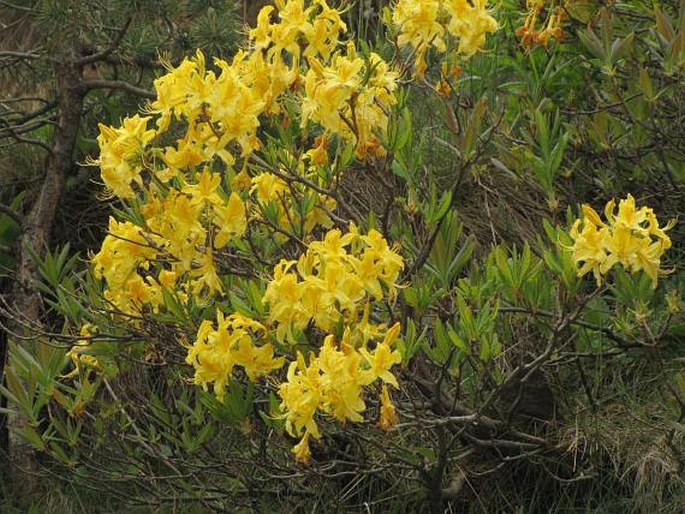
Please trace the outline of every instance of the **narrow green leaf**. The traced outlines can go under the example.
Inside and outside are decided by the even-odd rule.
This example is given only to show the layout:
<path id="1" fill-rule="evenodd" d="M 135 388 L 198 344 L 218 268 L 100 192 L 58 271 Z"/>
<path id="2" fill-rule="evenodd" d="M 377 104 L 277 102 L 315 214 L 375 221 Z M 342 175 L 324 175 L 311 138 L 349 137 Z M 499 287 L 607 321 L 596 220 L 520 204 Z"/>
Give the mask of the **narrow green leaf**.
<path id="1" fill-rule="evenodd" d="M 35 429 L 29 425 L 26 425 L 18 432 L 21 437 L 27 441 L 36 448 L 40 450 L 45 450 L 46 446 L 45 442 Z"/>

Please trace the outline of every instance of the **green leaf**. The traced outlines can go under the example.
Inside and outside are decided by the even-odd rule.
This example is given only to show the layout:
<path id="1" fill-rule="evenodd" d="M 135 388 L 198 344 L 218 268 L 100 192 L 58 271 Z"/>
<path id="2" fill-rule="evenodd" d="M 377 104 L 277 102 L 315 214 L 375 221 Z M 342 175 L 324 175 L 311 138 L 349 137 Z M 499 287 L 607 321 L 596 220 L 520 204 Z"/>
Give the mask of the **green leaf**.
<path id="1" fill-rule="evenodd" d="M 607 61 L 607 55 L 605 51 L 604 46 L 601 41 L 592 29 L 588 27 L 587 29 L 579 30 L 577 33 L 581 42 L 590 53 L 600 61 L 605 62 Z"/>
<path id="2" fill-rule="evenodd" d="M 426 348 L 429 355 L 437 364 L 441 365 L 445 364 L 450 353 L 450 346 L 451 346 L 449 337 L 443 324 L 439 319 L 435 319 L 433 334 L 434 336 L 435 346 L 431 348 Z"/>
<path id="3" fill-rule="evenodd" d="M 658 32 L 667 44 L 672 42 L 675 37 L 676 33 L 672 26 L 672 22 L 664 12 L 659 8 L 657 3 L 654 8 L 654 12 L 656 21 L 657 30 Z"/>
<path id="4" fill-rule="evenodd" d="M 640 67 L 639 72 L 639 82 L 641 90 L 647 101 L 652 102 L 656 99 L 654 92 L 654 88 L 653 83 L 648 72 L 644 67 Z"/>
<path id="5" fill-rule="evenodd" d="M 270 390 L 269 394 L 268 413 L 261 410 L 259 411 L 259 415 L 266 425 L 275 429 L 280 430 L 284 430 L 286 421 L 280 408 L 280 401 L 274 392 Z"/>
<path id="6" fill-rule="evenodd" d="M 462 155 L 464 160 L 470 159 L 472 154 L 475 149 L 480 133 L 480 127 L 488 107 L 487 98 L 484 94 L 479 100 L 474 107 L 466 125 L 462 142 Z"/>
<path id="7" fill-rule="evenodd" d="M 402 363 L 405 368 L 412 358 L 425 343 L 428 327 L 424 327 L 420 335 L 417 330 L 416 325 L 410 317 L 405 324 L 405 332 L 404 337 L 397 342 L 402 358 Z"/>
<path id="8" fill-rule="evenodd" d="M 18 431 L 19 435 L 37 449 L 41 450 L 45 450 L 46 446 L 45 442 L 39 434 L 34 428 L 29 425 L 25 425 L 22 429 Z"/>
<path id="9" fill-rule="evenodd" d="M 234 426 L 239 424 L 247 419 L 251 412 L 253 407 L 253 401 L 254 387 L 251 383 L 247 383 L 245 393 L 241 384 L 236 380 L 232 380 L 229 384 L 222 404 L 214 395 L 202 391 L 200 395 L 200 400 L 214 417 L 226 424 Z"/>
<path id="10" fill-rule="evenodd" d="M 627 55 L 632 49 L 634 38 L 634 33 L 630 33 L 625 37 L 621 39 L 617 39 L 613 41 L 611 48 L 609 60 L 612 66 L 614 65 L 627 56 Z"/>
<path id="11" fill-rule="evenodd" d="M 448 334 L 450 339 L 455 346 L 465 354 L 468 355 L 470 354 L 470 347 L 455 331 L 450 325 L 448 328 Z"/>
<path id="12" fill-rule="evenodd" d="M 451 205 L 452 195 L 452 191 L 446 191 L 442 196 L 439 206 L 435 210 L 428 221 L 430 223 L 436 223 L 440 221 L 445 215 L 449 209 Z"/>

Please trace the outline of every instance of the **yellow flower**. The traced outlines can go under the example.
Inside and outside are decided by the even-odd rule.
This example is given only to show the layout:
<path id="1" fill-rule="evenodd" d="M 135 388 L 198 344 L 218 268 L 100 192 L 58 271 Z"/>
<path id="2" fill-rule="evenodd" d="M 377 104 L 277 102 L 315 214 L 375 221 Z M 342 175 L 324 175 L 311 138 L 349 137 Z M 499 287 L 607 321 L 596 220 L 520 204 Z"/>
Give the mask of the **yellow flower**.
<path id="1" fill-rule="evenodd" d="M 285 361 L 284 357 L 274 358 L 273 354 L 274 352 L 272 345 L 267 343 L 259 347 L 254 345 L 251 337 L 246 334 L 239 339 L 237 346 L 233 352 L 236 364 L 242 366 L 251 381 L 256 381 L 260 377 L 274 370 L 282 367 Z"/>
<path id="2" fill-rule="evenodd" d="M 328 144 L 328 139 L 324 136 L 318 136 L 315 142 L 315 147 L 308 151 L 304 154 L 310 159 L 310 164 L 313 166 L 318 166 L 327 164 L 329 159 L 328 154 L 326 149 Z"/>
<path id="3" fill-rule="evenodd" d="M 347 28 L 338 10 L 330 8 L 327 4 L 325 0 L 319 0 L 318 4 L 322 10 L 315 17 L 312 22 L 301 26 L 301 28 L 308 42 L 304 52 L 305 57 L 306 56 L 319 54 L 323 59 L 328 59 L 338 44 L 340 34 L 345 32 Z"/>
<path id="4" fill-rule="evenodd" d="M 254 381 L 283 365 L 284 358 L 273 358 L 273 348 L 268 342 L 257 348 L 254 343 L 254 339 L 265 334 L 265 327 L 257 322 L 239 314 L 233 314 L 227 318 L 217 310 L 217 330 L 214 329 L 214 324 L 208 320 L 203 321 L 198 330 L 196 341 L 188 349 L 185 361 L 195 368 L 194 382 L 206 390 L 209 384 L 213 384 L 213 390 L 218 400 L 223 401 L 226 387 L 232 378 L 232 371 L 235 366 L 242 366 L 250 379 Z"/>
<path id="5" fill-rule="evenodd" d="M 108 234 L 102 244 L 100 251 L 92 257 L 94 277 L 106 280 L 109 296 L 114 305 L 126 313 L 131 313 L 133 307 L 132 300 L 126 296 L 130 292 L 136 295 L 136 301 L 140 302 L 141 297 L 149 297 L 147 291 L 148 286 L 141 281 L 131 289 L 130 281 L 135 277 L 139 277 L 137 273 L 139 268 L 149 268 L 149 262 L 157 256 L 157 250 L 149 244 L 148 240 L 143 236 L 142 229 L 129 222 L 118 223 L 114 218 L 110 218 L 109 223 Z M 143 292 L 138 286 L 146 290 Z M 139 302 L 137 308 L 142 307 Z"/>
<path id="6" fill-rule="evenodd" d="M 466 0 L 454 0 L 446 3 L 446 7 L 451 17 L 448 28 L 450 34 L 459 38 L 459 42 L 458 51 L 463 57 L 467 58 L 473 55 L 483 47 L 487 34 L 495 32 L 498 28 L 498 23 L 489 13 L 485 7 L 485 0 L 475 0 L 471 3 Z"/>
<path id="7" fill-rule="evenodd" d="M 398 362 L 399 354 L 389 350 L 399 333 L 401 327 L 397 324 L 387 331 L 383 341 L 377 347 L 373 355 L 363 348 L 358 350 L 349 343 L 354 338 L 348 327 L 341 342 L 337 343 L 333 335 L 327 335 L 318 354 L 311 353 L 308 366 L 303 356 L 298 352 L 296 361 L 291 363 L 288 370 L 287 381 L 280 386 L 281 408 L 288 432 L 295 437 L 302 436 L 302 440 L 293 450 L 297 457 L 305 460 L 309 457 L 307 443 L 309 435 L 320 438 L 319 428 L 315 420 L 317 413 L 328 415 L 341 422 L 362 422 L 366 406 L 363 396 L 364 388 L 379 378 L 397 387 L 397 382 L 389 370 L 392 365 Z M 381 399 L 380 425 L 385 429 L 396 423 L 397 416 L 384 383 Z"/>
<path id="8" fill-rule="evenodd" d="M 96 163 L 100 165 L 101 176 L 107 188 L 120 198 L 130 198 L 135 195 L 131 186 L 132 181 L 142 186 L 140 174 L 143 167 L 142 158 L 145 147 L 156 135 L 156 131 L 147 129 L 147 124 L 151 117 L 141 117 L 137 114 L 132 117 L 124 119 L 123 126 L 119 128 L 110 127 L 100 124 L 100 134 L 97 139 L 100 147 L 100 156 Z"/>
<path id="9" fill-rule="evenodd" d="M 583 266 L 578 271 L 578 275 L 583 276 L 588 272 L 592 271 L 599 287 L 602 276 L 614 264 L 610 260 L 607 267 L 608 256 L 606 248 L 606 229 L 598 229 L 594 224 L 586 222 L 584 223 L 580 220 L 576 220 L 572 228 L 570 233 L 575 242 L 572 257 L 575 262 L 584 262 Z M 581 231 L 578 230 L 582 223 L 583 227 Z"/>
<path id="10" fill-rule="evenodd" d="M 215 205 L 222 203 L 220 196 L 215 192 L 221 183 L 221 176 L 217 173 L 212 173 L 208 168 L 204 168 L 202 172 L 197 177 L 197 184 L 185 185 L 182 187 L 181 192 L 191 195 L 191 203 L 203 205 L 206 202 Z"/>
<path id="11" fill-rule="evenodd" d="M 185 168 L 191 168 L 200 165 L 205 159 L 204 154 L 198 146 L 197 142 L 185 138 L 177 140 L 177 147 L 171 146 L 165 148 L 162 157 L 164 161 L 170 168 L 179 170 Z"/>
<path id="12" fill-rule="evenodd" d="M 376 54 L 371 54 L 367 62 L 359 56 L 353 43 L 348 42 L 343 53 L 341 49 L 334 53 L 329 64 L 325 64 L 313 56 L 308 57 L 309 68 L 304 79 L 304 97 L 301 103 L 301 126 L 305 128 L 310 121 L 318 123 L 329 133 L 335 134 L 344 139 L 355 142 L 357 158 L 363 159 L 368 155 L 383 155 L 383 150 L 374 132 L 386 132 L 388 123 L 387 108 L 397 102 L 394 93 L 397 86 L 398 74 L 389 70 L 388 65 Z"/>
<path id="13" fill-rule="evenodd" d="M 379 420 L 378 427 L 384 430 L 389 430 L 397 424 L 398 420 L 398 416 L 395 407 L 392 402 L 386 385 L 384 384 L 382 388 Z"/>
<path id="14" fill-rule="evenodd" d="M 387 343 L 379 343 L 373 353 L 371 353 L 363 347 L 360 351 L 370 366 L 370 371 L 374 380 L 379 377 L 383 382 L 388 383 L 397 388 L 400 387 L 394 375 L 390 371 L 391 367 L 401 362 L 401 354 L 397 351 L 392 351 Z"/>
<path id="15" fill-rule="evenodd" d="M 243 170 L 235 176 L 231 182 L 231 189 L 238 190 L 242 191 L 247 190 L 250 188 L 252 181 L 250 177 L 245 170 Z"/>
<path id="16" fill-rule="evenodd" d="M 324 393 L 323 403 L 321 408 L 339 421 L 344 422 L 348 421 L 359 422 L 363 421 L 361 414 L 367 407 L 361 397 L 362 386 L 366 384 L 360 365 L 362 358 L 353 348 L 343 346 L 341 350 L 337 350 L 334 336 L 328 334 L 318 356 L 319 367 L 321 371 L 321 382 Z"/>
<path id="17" fill-rule="evenodd" d="M 356 236 L 351 233 L 343 235 L 339 229 L 332 229 L 326 233 L 323 241 L 318 241 L 312 242 L 309 246 L 309 251 L 316 253 L 319 258 L 321 263 L 329 264 L 347 262 L 349 256 L 345 249 L 353 240 Z"/>
<path id="18" fill-rule="evenodd" d="M 162 270 L 159 274 L 158 279 L 159 283 L 164 287 L 168 289 L 173 289 L 175 285 L 178 278 L 178 272 L 171 270 Z"/>
<path id="19" fill-rule="evenodd" d="M 201 207 L 195 203 L 187 196 L 183 194 L 174 194 L 169 197 L 168 208 L 166 211 L 169 218 L 178 237 L 182 237 L 197 233 L 205 233 L 204 228 L 200 222 Z"/>
<path id="20" fill-rule="evenodd" d="M 66 355 L 72 362 L 74 366 L 74 370 L 61 378 L 69 379 L 81 375 L 85 370 L 89 373 L 101 370 L 101 365 L 96 356 L 88 353 L 93 351 L 90 342 L 86 339 L 80 339 L 73 345 Z M 80 335 L 84 337 L 90 337 L 97 333 L 97 327 L 89 323 L 84 323 L 80 330 Z"/>
<path id="21" fill-rule="evenodd" d="M 485 0 L 399 0 L 393 11 L 393 22 L 399 31 L 398 46 L 410 45 L 414 50 L 414 74 L 419 77 L 423 77 L 427 68 L 426 56 L 430 47 L 434 47 L 439 53 L 445 53 L 448 48 L 448 40 L 452 37 L 458 39 L 457 51 L 466 59 L 481 49 L 485 42 L 486 35 L 497 30 L 498 24 L 485 7 Z"/>
<path id="22" fill-rule="evenodd" d="M 652 281 L 653 287 L 657 286 L 660 269 L 660 259 L 664 252 L 671 244 L 670 238 L 664 233 L 672 227 L 674 222 L 670 222 L 664 227 L 659 227 L 656 217 L 651 209 L 647 207 L 636 208 L 634 197 L 629 195 L 619 202 L 618 213 L 614 212 L 616 206 L 613 200 L 607 203 L 604 211 L 607 222 L 602 221 L 597 212 L 588 205 L 582 207 L 584 218 L 575 222 L 570 233 L 573 240 L 572 257 L 576 263 L 583 263 L 578 272 L 580 277 L 592 270 L 599 287 L 603 276 L 617 263 L 632 272 L 645 271 Z"/>
<path id="23" fill-rule="evenodd" d="M 258 14 L 256 28 L 249 30 L 249 36 L 255 46 L 255 50 L 260 50 L 268 47 L 271 42 L 270 34 L 271 30 L 270 18 L 271 14 L 274 10 L 274 6 L 268 5 L 261 8 Z"/>
<path id="24" fill-rule="evenodd" d="M 296 261 L 282 260 L 274 269 L 273 279 L 267 287 L 263 299 L 269 306 L 269 321 L 278 325 L 276 331 L 279 340 L 288 339 L 295 342 L 295 334 L 305 329 L 311 321 L 320 329 L 330 331 L 343 319 L 355 320 L 363 302 L 371 295 L 378 301 L 383 297 L 383 291 L 378 280 L 384 281 L 391 294 L 396 288 L 395 282 L 403 265 L 402 258 L 390 249 L 379 232 L 371 230 L 367 236 L 360 236 L 352 225 L 350 231 L 344 234 L 338 229 L 329 230 L 322 241 L 312 241 L 306 253 Z M 296 272 L 289 270 L 296 264 Z M 364 252 L 361 259 L 358 254 Z"/>
<path id="25" fill-rule="evenodd" d="M 282 384 L 279 389 L 279 395 L 282 399 L 281 408 L 286 419 L 286 429 L 292 436 L 306 435 L 310 434 L 316 438 L 320 438 L 320 432 L 314 418 L 317 408 L 321 405 L 323 394 L 320 379 L 320 374 L 317 360 L 313 358 L 308 367 L 305 363 L 304 357 L 298 351 L 296 361 L 291 362 L 287 374 L 287 381 Z"/>
<path id="26" fill-rule="evenodd" d="M 213 295 L 222 293 L 223 287 L 215 266 L 212 250 L 208 248 L 205 252 L 196 254 L 191 271 L 190 292 L 197 298 L 211 298 Z"/>
<path id="27" fill-rule="evenodd" d="M 311 460 L 311 453 L 308 441 L 310 433 L 305 433 L 305 434 L 299 443 L 293 447 L 292 451 L 297 461 L 303 464 L 308 464 Z"/>
<path id="28" fill-rule="evenodd" d="M 164 132 L 168 128 L 171 118 L 174 113 L 178 115 L 185 110 L 183 106 L 187 99 L 188 91 L 191 86 L 191 82 L 198 72 L 198 63 L 188 59 L 184 59 L 180 65 L 175 69 L 168 65 L 169 72 L 154 81 L 154 86 L 156 90 L 156 99 L 151 103 L 150 110 L 161 115 L 157 122 L 160 132 Z"/>
<path id="29" fill-rule="evenodd" d="M 215 215 L 214 222 L 220 229 L 219 233 L 215 236 L 214 245 L 216 249 L 221 249 L 233 237 L 239 237 L 243 235 L 247 227 L 247 221 L 245 205 L 240 197 L 237 193 L 233 192 L 230 196 L 228 202 L 222 207 L 215 207 Z"/>
<path id="30" fill-rule="evenodd" d="M 445 27 L 438 21 L 439 11 L 442 3 L 438 0 L 399 0 L 393 11 L 393 21 L 400 29 L 398 44 L 402 46 L 409 44 L 416 50 L 416 63 L 422 62 L 429 46 L 433 46 L 441 52 L 445 52 L 447 46 L 444 39 Z M 418 66 L 420 71 L 423 66 Z"/>
<path id="31" fill-rule="evenodd" d="M 252 178 L 252 186 L 250 189 L 250 194 L 256 193 L 257 199 L 261 202 L 266 203 L 270 201 L 277 201 L 287 193 L 288 186 L 282 179 L 272 173 L 264 172 Z"/>

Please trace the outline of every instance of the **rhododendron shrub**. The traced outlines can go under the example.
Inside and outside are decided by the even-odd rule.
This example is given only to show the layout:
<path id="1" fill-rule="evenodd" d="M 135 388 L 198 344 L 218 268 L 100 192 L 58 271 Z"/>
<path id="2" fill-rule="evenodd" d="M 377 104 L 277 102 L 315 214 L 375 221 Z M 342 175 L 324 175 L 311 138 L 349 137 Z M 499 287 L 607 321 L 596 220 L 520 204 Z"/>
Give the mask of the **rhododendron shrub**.
<path id="1" fill-rule="evenodd" d="M 217 309 L 216 322 L 203 320 L 185 359 L 195 370 L 194 383 L 212 389 L 221 401 L 238 365 L 251 381 L 275 372 L 290 362 L 287 377 L 279 389 L 287 431 L 303 440 L 293 450 L 300 460 L 308 460 L 308 437 L 320 437 L 314 416 L 322 412 L 342 422 L 363 420 L 365 390 L 378 381 L 399 387 L 391 368 L 402 360 L 393 345 L 401 329 L 399 323 L 373 322 L 370 314 L 383 317 L 379 304 L 395 298 L 404 259 L 377 229 L 361 232 L 353 222 L 337 215 L 336 188 L 346 170 L 342 155 L 349 151 L 360 161 L 384 158 L 390 113 L 397 102 L 400 72 L 375 52 L 360 54 L 353 40 L 344 41 L 346 28 L 339 11 L 323 1 L 306 2 L 299 0 L 263 7 L 245 47 L 229 62 L 217 58 L 210 67 L 200 51 L 155 81 L 157 97 L 147 108 L 148 115 L 126 118 L 120 127 L 101 126 L 99 165 L 104 186 L 136 215 L 136 221 L 110 220 L 108 235 L 93 259 L 95 276 L 105 281 L 104 297 L 122 314 L 156 313 L 167 309 L 165 298 L 205 305 Z M 423 6 L 399 1 L 393 20 L 399 31 L 398 44 L 417 50 L 416 73 L 424 74 L 428 44 L 447 52 L 445 41 L 434 37 L 447 31 L 458 43 L 456 53 L 473 56 L 497 25 L 482 3 L 449 4 L 447 18 L 436 11 L 431 27 L 422 26 Z M 268 284 L 261 300 L 269 312 L 257 320 L 235 312 L 224 316 L 222 302 L 228 293 L 222 276 L 232 273 L 219 262 L 243 250 L 255 226 L 263 228 L 258 237 L 273 237 L 277 244 L 263 254 L 277 256 L 290 242 L 297 242 L 301 252 L 296 260 L 283 258 L 271 269 L 263 269 Z M 295 123 L 300 143 L 271 162 L 266 158 L 264 133 L 273 123 Z M 381 426 L 388 428 L 394 412 L 388 391 L 384 385 Z"/>
<path id="2" fill-rule="evenodd" d="M 531 132 L 526 162 L 548 199 L 549 219 L 535 220 L 542 235 L 511 245 L 502 244 L 491 219 L 487 193 L 477 215 L 487 221 L 493 244 L 469 234 L 464 207 L 472 190 L 487 173 L 509 168 L 496 156 L 511 157 L 521 143 L 507 132 L 521 117 L 489 116 L 487 95 L 472 103 L 462 101 L 462 74 L 498 31 L 497 10 L 483 1 L 397 0 L 385 12 L 387 45 L 373 48 L 348 34 L 343 8 L 325 0 L 279 0 L 261 10 L 242 47 L 230 61 L 197 53 L 172 66 L 155 81 L 156 99 L 116 126 L 100 126 L 98 165 L 106 197 L 115 205 L 103 243 L 90 256 L 90 274 L 83 287 L 92 304 L 69 315 L 73 344 L 63 359 L 53 395 L 83 429 L 83 413 L 95 408 L 95 389 L 102 384 L 116 401 L 112 380 L 128 376 L 141 361 L 167 377 L 158 404 L 170 388 L 183 398 L 173 405 L 189 417 L 175 424 L 156 403 L 148 435 L 192 454 L 220 436 L 213 427 L 229 428 L 237 435 L 233 465 L 242 469 L 246 454 L 264 463 L 263 480 L 284 476 L 283 469 L 305 463 L 318 474 L 351 462 L 373 474 L 385 469 L 410 471 L 408 480 L 420 481 L 435 506 L 450 498 L 444 482 L 465 477 L 461 461 L 480 451 L 491 472 L 511 461 L 553 460 L 555 472 L 571 481 L 579 477 L 572 443 L 544 432 L 555 423 L 564 423 L 552 394 L 550 382 L 578 375 L 582 393 L 590 395 L 580 360 L 664 345 L 682 306 L 676 292 L 665 293 L 658 278 L 671 272 L 666 262 L 673 225 L 630 195 L 608 201 L 602 218 L 590 205 L 570 206 L 563 222 L 554 181 L 572 135 L 543 103 L 526 113 Z M 563 37 L 564 10 L 559 3 L 528 2 L 518 34 L 525 51 L 543 50 Z M 437 173 L 423 153 L 439 153 L 420 142 L 409 101 L 417 91 L 430 96 L 440 121 L 438 143 L 448 152 L 449 172 Z M 124 418 L 141 439 L 139 426 L 127 411 Z M 160 462 L 178 474 L 160 448 Z M 361 183 L 374 192 L 364 200 Z"/>

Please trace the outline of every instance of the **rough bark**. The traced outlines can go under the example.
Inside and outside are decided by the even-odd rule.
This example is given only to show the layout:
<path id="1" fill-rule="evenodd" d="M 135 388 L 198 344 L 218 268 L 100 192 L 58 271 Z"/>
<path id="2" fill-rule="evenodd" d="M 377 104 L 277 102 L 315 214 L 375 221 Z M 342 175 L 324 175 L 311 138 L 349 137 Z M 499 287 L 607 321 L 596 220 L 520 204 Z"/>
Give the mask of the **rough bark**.
<path id="1" fill-rule="evenodd" d="M 4 414 L 0 414 L 0 480 L 6 481 L 9 462 L 9 435 L 7 423 L 7 416 Z M 3 376 L 2 370 L 4 370 L 7 356 L 8 334 L 5 329 L 7 321 L 0 312 L 0 377 Z M 4 296 L 9 291 L 9 287 L 8 281 L 0 279 L 0 296 Z M 7 401 L 5 397 L 0 394 L 0 407 L 7 408 Z"/>
<path id="2" fill-rule="evenodd" d="M 52 143 L 45 162 L 45 175 L 36 199 L 25 218 L 22 227 L 15 280 L 11 295 L 14 308 L 13 330 L 25 332 L 27 323 L 38 327 L 41 322 L 41 299 L 34 285 L 39 278 L 39 272 L 29 250 L 33 250 L 39 257 L 43 257 L 52 234 L 53 226 L 69 170 L 73 165 L 73 153 L 82 115 L 84 94 L 82 67 L 76 63 L 77 59 L 73 57 L 54 63 L 54 71 L 56 79 L 58 116 Z M 10 434 L 9 448 L 13 469 L 13 475 L 19 490 L 26 494 L 37 489 L 37 463 L 35 454 L 25 441 L 12 436 L 12 429 L 21 427 L 27 420 L 20 414 L 9 418 Z"/>
<path id="3" fill-rule="evenodd" d="M 16 308 L 30 321 L 39 321 L 39 299 L 32 286 L 38 278 L 38 270 L 26 248 L 32 248 L 40 257 L 44 254 L 52 232 L 53 224 L 58 208 L 67 175 L 73 164 L 72 158 L 82 114 L 84 91 L 82 85 L 82 69 L 68 60 L 55 64 L 55 73 L 57 84 L 58 117 L 51 149 L 46 158 L 45 174 L 38 197 L 23 223 L 16 284 L 14 294 Z"/>

